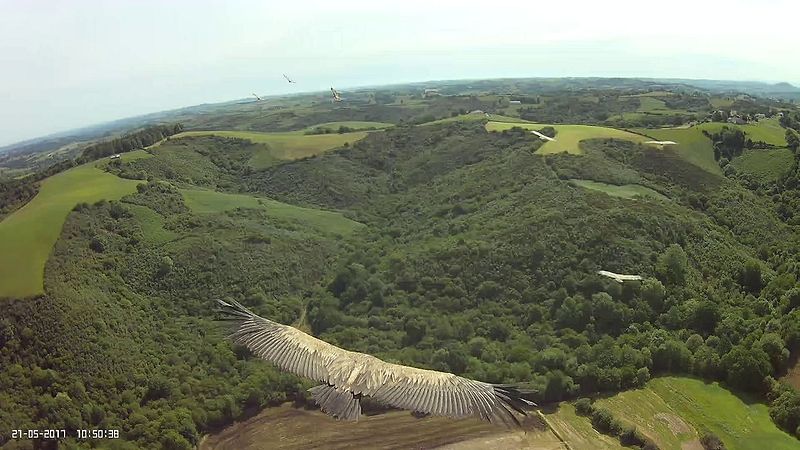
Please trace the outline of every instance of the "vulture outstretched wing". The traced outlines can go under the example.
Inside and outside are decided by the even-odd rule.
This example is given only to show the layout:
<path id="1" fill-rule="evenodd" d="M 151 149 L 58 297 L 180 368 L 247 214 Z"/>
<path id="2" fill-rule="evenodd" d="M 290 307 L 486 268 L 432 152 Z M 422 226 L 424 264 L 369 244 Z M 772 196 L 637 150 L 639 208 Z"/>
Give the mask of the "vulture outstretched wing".
<path id="1" fill-rule="evenodd" d="M 523 398 L 524 392 L 510 385 L 495 385 L 465 378 L 453 374 L 388 363 L 369 355 L 345 350 L 318 339 L 292 327 L 280 324 L 258 316 L 236 302 L 219 301 L 221 312 L 237 326 L 231 337 L 234 342 L 244 345 L 256 355 L 274 364 L 282 370 L 325 383 L 310 390 L 312 396 L 325 412 L 339 419 L 357 420 L 361 411 L 359 400 L 363 396 L 369 396 L 386 405 L 428 414 L 460 418 L 472 417 L 507 426 L 520 426 L 517 414 L 526 415 L 526 408 L 536 405 Z"/>

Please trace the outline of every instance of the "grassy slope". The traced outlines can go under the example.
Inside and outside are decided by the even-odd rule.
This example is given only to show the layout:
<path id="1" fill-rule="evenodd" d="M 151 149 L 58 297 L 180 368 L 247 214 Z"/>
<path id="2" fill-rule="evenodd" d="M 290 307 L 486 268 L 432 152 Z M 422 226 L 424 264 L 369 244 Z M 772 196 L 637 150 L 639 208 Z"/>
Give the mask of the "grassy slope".
<path id="1" fill-rule="evenodd" d="M 755 177 L 758 181 L 765 182 L 776 181 L 789 172 L 793 162 L 793 155 L 790 149 L 782 149 L 760 150 L 746 150 L 741 156 L 737 157 L 731 162 L 738 171 L 748 173 Z"/>
<path id="2" fill-rule="evenodd" d="M 741 129 L 752 141 L 760 141 L 780 147 L 785 147 L 787 144 L 785 138 L 785 129 L 780 126 L 777 119 L 773 118 L 759 121 L 757 124 L 751 124 L 739 125 L 719 123 L 703 123 L 695 127 L 701 130 L 706 130 L 710 132 L 716 132 L 725 126 Z"/>
<path id="3" fill-rule="evenodd" d="M 268 148 L 261 153 L 254 155 L 249 164 L 255 168 L 263 168 L 272 164 L 275 159 L 290 160 L 316 155 L 348 143 L 353 143 L 366 137 L 367 132 L 362 131 L 340 134 L 305 135 L 301 132 L 271 133 L 236 131 L 191 131 L 178 134 L 175 138 L 190 136 L 206 136 L 210 135 L 243 139 L 249 140 L 255 143 L 267 144 Z"/>
<path id="4" fill-rule="evenodd" d="M 714 152 L 711 140 L 706 137 L 696 126 L 691 128 L 640 129 L 634 131 L 647 135 L 657 140 L 670 140 L 675 141 L 678 145 L 670 145 L 669 148 L 674 150 L 684 159 L 700 167 L 709 172 L 716 174 L 722 174 L 714 157 Z"/>
<path id="5" fill-rule="evenodd" d="M 642 136 L 628 132 L 611 128 L 585 125 L 555 125 L 524 123 L 516 124 L 495 122 L 493 121 L 486 124 L 487 131 L 501 131 L 512 128 L 516 126 L 532 130 L 537 130 L 546 126 L 552 126 L 557 130 L 556 140 L 545 143 L 536 153 L 547 154 L 564 152 L 576 154 L 583 153 L 579 145 L 582 140 L 597 138 L 610 138 L 627 140 L 635 142 L 643 142 L 648 140 Z"/>
<path id="6" fill-rule="evenodd" d="M 469 113 L 467 114 L 459 115 L 420 124 L 424 126 L 456 122 L 474 122 L 484 120 L 491 120 L 492 122 L 513 123 L 531 123 L 523 119 L 516 117 L 494 114 L 490 113 L 488 118 L 485 114 L 473 114 Z"/>
<path id="7" fill-rule="evenodd" d="M 655 439 L 662 449 L 680 448 L 680 443 L 693 440 L 701 430 L 707 429 L 719 436 L 730 450 L 795 449 L 798 445 L 797 440 L 777 428 L 769 416 L 766 405 L 759 403 L 747 403 L 729 391 L 714 383 L 707 384 L 700 380 L 682 377 L 665 377 L 652 380 L 646 388 L 622 393 L 596 402 L 600 406 L 607 407 L 619 418 L 635 425 Z M 672 422 L 673 432 L 668 425 L 667 421 Z"/>
<path id="8" fill-rule="evenodd" d="M 20 297 L 41 294 L 43 290 L 43 275 L 44 267 L 52 248 L 60 233 L 65 219 L 74 206 L 81 202 L 93 202 L 103 199 L 116 199 L 133 192 L 140 181 L 122 179 L 102 171 L 95 167 L 95 163 L 89 163 L 55 175 L 43 181 L 40 191 L 33 200 L 15 212 L 0 223 L 0 246 L 3 250 L 0 254 L 0 296 Z"/>
<path id="9" fill-rule="evenodd" d="M 266 209 L 269 215 L 278 219 L 284 219 L 302 221 L 320 230 L 336 234 L 349 234 L 364 225 L 346 218 L 340 213 L 322 210 L 299 207 L 265 198 L 259 198 L 247 195 L 223 193 L 207 190 L 182 189 L 186 205 L 195 213 L 213 213 L 238 208 Z"/>
<path id="10" fill-rule="evenodd" d="M 307 127 L 305 131 L 312 130 L 316 128 L 328 128 L 336 130 L 341 126 L 343 126 L 358 130 L 363 129 L 368 129 L 373 128 L 378 129 L 382 129 L 394 126 L 394 124 L 385 122 L 355 121 L 338 121 L 336 122 L 330 122 L 322 123 Z"/>
<path id="11" fill-rule="evenodd" d="M 588 419 L 577 415 L 572 404 L 563 401 L 554 412 L 544 414 L 549 424 L 556 433 L 569 444 L 571 449 L 578 450 L 600 450 L 623 449 L 618 440 L 609 436 L 600 433 L 594 429 Z"/>
<path id="12" fill-rule="evenodd" d="M 570 179 L 571 182 L 579 186 L 586 188 L 600 191 L 612 196 L 627 198 L 632 198 L 638 196 L 646 196 L 666 200 L 666 197 L 654 190 L 641 185 L 636 184 L 614 185 L 590 180 Z"/>

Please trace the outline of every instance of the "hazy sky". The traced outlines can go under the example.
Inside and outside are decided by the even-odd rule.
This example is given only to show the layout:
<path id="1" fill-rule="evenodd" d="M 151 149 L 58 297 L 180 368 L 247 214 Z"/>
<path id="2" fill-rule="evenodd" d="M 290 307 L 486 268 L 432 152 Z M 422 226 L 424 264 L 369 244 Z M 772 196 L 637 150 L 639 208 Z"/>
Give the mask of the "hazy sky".
<path id="1" fill-rule="evenodd" d="M 800 85 L 800 33 L 797 29 L 800 7 L 795 0 L 728 1 L 594 1 L 560 0 L 555 2 L 427 1 L 282 0 L 250 1 L 0 0 L 0 145 L 81 126 L 178 107 L 243 98 L 254 92 L 265 95 L 411 81 L 468 78 L 555 76 L 635 76 L 789 81 Z M 280 75 L 285 72 L 299 82 L 290 86 Z"/>

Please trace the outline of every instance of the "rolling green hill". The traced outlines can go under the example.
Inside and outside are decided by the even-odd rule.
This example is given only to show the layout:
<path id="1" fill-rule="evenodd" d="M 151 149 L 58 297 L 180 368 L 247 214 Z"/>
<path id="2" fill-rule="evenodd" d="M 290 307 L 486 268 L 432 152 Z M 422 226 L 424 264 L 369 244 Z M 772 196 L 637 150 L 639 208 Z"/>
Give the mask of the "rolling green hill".
<path id="1" fill-rule="evenodd" d="M 393 362 L 453 373 L 491 383 L 523 383 L 558 433 L 577 448 L 619 448 L 619 438 L 601 434 L 569 402 L 589 396 L 666 447 L 697 448 L 697 436 L 707 428 L 733 448 L 783 448 L 794 443 L 800 416 L 800 393 L 768 381 L 783 374 L 787 356 L 800 349 L 800 310 L 798 301 L 800 239 L 788 220 L 800 196 L 790 176 L 783 185 L 751 188 L 735 177 L 721 177 L 707 139 L 698 128 L 642 130 L 655 138 L 680 142 L 677 147 L 644 145 L 648 137 L 594 124 L 615 114 L 635 113 L 643 98 L 700 110 L 708 96 L 625 96 L 646 90 L 639 82 L 573 80 L 525 81 L 504 81 L 497 94 L 478 81 L 443 85 L 441 96 L 422 100 L 419 86 L 353 93 L 343 105 L 332 105 L 319 95 L 211 109 L 189 119 L 191 129 L 257 129 L 265 132 L 198 132 L 167 140 L 157 147 L 97 163 L 110 172 L 86 165 L 46 179 L 38 197 L 0 223 L 2 286 L 35 287 L 37 297 L 0 299 L 0 445 L 7 443 L 12 428 L 119 428 L 118 448 L 197 448 L 203 435 L 221 430 L 290 400 L 305 405 L 312 382 L 281 372 L 225 339 L 226 331 L 215 321 L 214 300 L 234 299 L 277 323 L 298 324 L 326 342 Z M 510 123 L 458 115 L 464 110 L 503 108 L 510 96 L 522 99 L 515 111 L 538 122 Z M 379 130 L 306 136 L 315 126 L 362 122 L 399 124 Z M 350 427 L 315 413 L 333 440 L 347 445 Z M 642 274 L 643 282 L 620 284 L 596 275 L 598 270 Z M 545 142 L 528 131 L 543 127 L 555 122 L 556 142 Z M 35 261 L 39 280 L 24 278 L 28 261 Z M 33 235 L 44 227 L 51 242 L 45 246 Z M 658 192 L 670 200 L 636 199 Z M 112 201 L 71 207 L 101 197 Z M 269 424 L 250 435 L 269 436 Z M 84 445 L 69 437 L 63 447 Z M 644 99 L 653 112 L 661 105 Z"/>
<path id="2" fill-rule="evenodd" d="M 588 180 L 570 179 L 571 183 L 584 188 L 595 190 L 606 193 L 610 195 L 625 198 L 633 198 L 638 196 L 655 198 L 663 200 L 668 198 L 655 191 L 642 185 L 634 184 L 617 185 Z"/>
<path id="3" fill-rule="evenodd" d="M 264 150 L 253 155 L 250 161 L 251 166 L 258 169 L 266 167 L 273 164 L 275 160 L 289 160 L 298 159 L 319 154 L 331 149 L 354 143 L 366 137 L 367 133 L 362 131 L 341 134 L 337 133 L 313 135 L 306 135 L 301 132 L 277 133 L 268 133 L 237 131 L 221 131 L 190 131 L 181 133 L 173 137 L 173 140 L 184 137 L 215 136 L 243 139 L 256 143 L 266 144 Z"/>
<path id="4" fill-rule="evenodd" d="M 238 208 L 264 209 L 269 217 L 299 222 L 312 226 L 323 232 L 338 234 L 349 234 L 363 226 L 363 225 L 343 217 L 341 213 L 299 207 L 265 198 L 261 198 L 245 195 L 223 193 L 209 190 L 183 189 L 181 191 L 185 199 L 186 204 L 193 212 L 201 214 L 208 213 L 216 213 Z"/>
<path id="5" fill-rule="evenodd" d="M 725 126 L 742 130 L 748 138 L 756 142 L 758 141 L 779 147 L 785 147 L 787 144 L 785 138 L 785 129 L 779 125 L 777 118 L 771 118 L 762 120 L 755 124 L 748 124 L 740 125 L 720 123 L 705 123 L 697 125 L 695 128 L 712 132 L 718 132 L 721 128 Z"/>
<path id="6" fill-rule="evenodd" d="M 711 140 L 706 137 L 699 128 L 695 127 L 689 128 L 640 129 L 632 130 L 638 133 L 648 136 L 659 141 L 674 141 L 678 145 L 669 145 L 668 147 L 674 150 L 684 159 L 711 173 L 717 174 L 721 174 L 720 169 L 714 157 L 714 150 Z"/>
<path id="7" fill-rule="evenodd" d="M 718 384 L 684 377 L 660 377 L 652 380 L 643 388 L 624 392 L 595 401 L 595 406 L 608 409 L 614 416 L 625 424 L 632 425 L 655 442 L 662 450 L 677 450 L 696 447 L 702 434 L 709 431 L 720 437 L 729 450 L 764 449 L 793 449 L 799 446 L 795 438 L 777 428 L 770 418 L 765 405 L 744 400 Z M 590 419 L 571 415 L 570 424 L 583 420 L 588 424 Z"/>
<path id="8" fill-rule="evenodd" d="M 773 182 L 777 181 L 790 172 L 794 159 L 791 149 L 784 149 L 752 150 L 746 150 L 739 156 L 733 159 L 730 163 L 740 172 L 747 173 L 760 182 Z"/>
<path id="9" fill-rule="evenodd" d="M 0 246 L 3 250 L 0 254 L 0 297 L 22 297 L 43 294 L 44 268 L 54 244 L 61 233 L 62 226 L 70 211 L 79 203 L 85 202 L 89 203 L 104 199 L 114 200 L 134 191 L 139 181 L 122 179 L 102 171 L 95 167 L 95 163 L 89 163 L 52 176 L 43 182 L 39 192 L 33 200 L 0 222 Z M 126 155 L 127 158 L 135 158 L 135 155 Z"/>
<path id="10" fill-rule="evenodd" d="M 554 125 L 523 123 L 517 124 L 498 122 L 493 121 L 486 124 L 486 129 L 491 132 L 495 131 L 497 132 L 510 129 L 516 126 L 532 130 L 538 130 L 546 126 L 551 126 L 556 129 L 557 134 L 554 141 L 546 142 L 537 152 L 541 154 L 551 154 L 564 152 L 576 154 L 582 154 L 580 142 L 585 140 L 594 139 L 618 139 L 641 143 L 647 140 L 642 136 L 628 132 L 610 128 L 594 126 L 580 125 Z"/>

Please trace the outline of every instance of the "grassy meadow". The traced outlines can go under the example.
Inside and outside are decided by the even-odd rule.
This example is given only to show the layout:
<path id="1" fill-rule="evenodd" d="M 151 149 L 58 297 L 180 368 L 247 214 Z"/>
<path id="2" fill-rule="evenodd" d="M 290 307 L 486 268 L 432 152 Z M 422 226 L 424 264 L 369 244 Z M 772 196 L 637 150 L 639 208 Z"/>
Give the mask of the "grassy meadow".
<path id="1" fill-rule="evenodd" d="M 551 154 L 563 152 L 575 154 L 582 154 L 583 152 L 580 147 L 580 142 L 587 139 L 608 138 L 627 140 L 638 143 L 642 143 L 648 140 L 642 136 L 629 132 L 606 127 L 583 125 L 555 125 L 528 123 L 521 123 L 517 124 L 491 121 L 487 123 L 486 127 L 487 131 L 501 131 L 513 128 L 515 126 L 531 130 L 538 130 L 546 126 L 551 126 L 556 129 L 557 134 L 554 141 L 549 141 L 543 144 L 536 152 L 540 154 Z"/>
<path id="2" fill-rule="evenodd" d="M 552 430 L 565 441 L 569 444 L 569 447 L 575 450 L 609 450 L 624 449 L 617 439 L 599 432 L 593 428 L 591 423 L 588 418 L 577 415 L 574 407 L 571 403 L 565 402 L 561 402 L 554 411 L 544 413 L 545 417 Z"/>
<path id="3" fill-rule="evenodd" d="M 794 157 L 790 149 L 783 148 L 781 149 L 757 150 L 745 150 L 743 154 L 733 159 L 730 163 L 740 172 L 744 172 L 751 175 L 761 182 L 771 182 L 776 181 L 788 173 L 791 169 Z"/>
<path id="4" fill-rule="evenodd" d="M 718 132 L 721 128 L 725 126 L 742 130 L 748 138 L 755 142 L 759 141 L 779 147 L 785 147 L 787 144 L 785 138 L 786 131 L 778 122 L 777 118 L 763 119 L 757 123 L 741 125 L 730 124 L 726 123 L 706 123 L 700 124 L 695 127 L 701 130 L 705 130 L 711 133 Z"/>
<path id="5" fill-rule="evenodd" d="M 706 137 L 698 127 L 690 128 L 673 128 L 651 129 L 636 129 L 635 131 L 651 137 L 656 140 L 670 140 L 676 142 L 678 145 L 669 145 L 668 148 L 677 152 L 683 159 L 696 165 L 709 172 L 716 174 L 721 174 L 720 169 L 714 157 L 714 150 L 711 140 Z"/>
<path id="6" fill-rule="evenodd" d="M 362 139 L 367 136 L 367 132 L 359 131 L 341 134 L 337 133 L 313 135 L 307 135 L 302 132 L 270 133 L 239 131 L 221 131 L 190 131 L 181 133 L 175 136 L 173 140 L 181 137 L 198 136 L 216 136 L 245 139 L 255 143 L 267 144 L 264 151 L 254 155 L 250 161 L 250 165 L 257 169 L 267 167 L 273 164 L 275 160 L 292 160 L 320 154 L 328 150 L 342 146 L 346 143 L 353 143 Z"/>
<path id="7" fill-rule="evenodd" d="M 760 450 L 768 448 L 772 450 L 795 449 L 798 445 L 796 439 L 777 428 L 770 418 L 767 406 L 762 403 L 752 403 L 741 398 L 718 384 L 685 377 L 664 377 L 651 380 L 645 388 L 623 392 L 596 402 L 596 406 L 607 408 L 619 419 L 633 425 L 650 437 L 663 449 L 679 449 L 689 445 L 698 438 L 703 430 L 709 430 L 721 438 L 729 450 Z"/>
<path id="8" fill-rule="evenodd" d="M 394 124 L 386 122 L 356 121 L 338 121 L 334 122 L 330 122 L 322 123 L 307 127 L 304 131 L 310 131 L 319 128 L 328 128 L 333 130 L 337 130 L 343 126 L 356 130 L 373 129 L 383 129 L 393 127 Z"/>
<path id="9" fill-rule="evenodd" d="M 667 197 L 650 188 L 637 184 L 614 185 L 590 180 L 574 179 L 569 179 L 570 182 L 578 186 L 589 189 L 600 191 L 612 196 L 626 198 L 633 198 L 638 196 L 655 198 L 665 200 L 667 200 Z"/>
<path id="10" fill-rule="evenodd" d="M 269 199 L 240 194 L 230 194 L 207 190 L 193 189 L 181 189 L 185 203 L 194 213 L 200 214 L 221 212 L 238 208 L 264 209 L 268 215 L 277 219 L 302 222 L 322 231 L 334 234 L 347 235 L 362 227 L 364 225 L 344 217 L 341 213 L 317 209 L 299 207 Z"/>
<path id="11" fill-rule="evenodd" d="M 0 254 L 0 297 L 25 297 L 43 293 L 43 277 L 44 267 L 53 246 L 59 236 L 65 219 L 74 206 L 82 202 L 92 203 L 102 199 L 114 200 L 135 191 L 135 186 L 142 181 L 123 179 L 105 172 L 96 167 L 94 163 L 88 163 L 55 175 L 43 181 L 39 193 L 27 204 L 0 222 L 0 246 L 3 250 Z"/>

